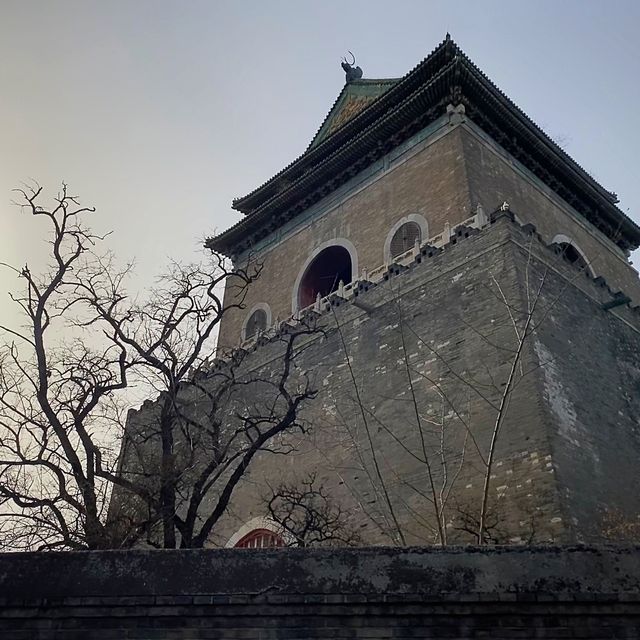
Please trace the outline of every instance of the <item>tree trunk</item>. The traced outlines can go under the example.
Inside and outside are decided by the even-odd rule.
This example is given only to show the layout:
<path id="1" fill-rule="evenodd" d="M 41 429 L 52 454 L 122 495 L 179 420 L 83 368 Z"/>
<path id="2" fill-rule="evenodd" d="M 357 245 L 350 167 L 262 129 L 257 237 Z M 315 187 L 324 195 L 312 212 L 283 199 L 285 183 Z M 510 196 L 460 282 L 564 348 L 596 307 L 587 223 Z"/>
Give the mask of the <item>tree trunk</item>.
<path id="1" fill-rule="evenodd" d="M 160 491 L 160 497 L 163 543 L 163 548 L 176 548 L 175 515 L 176 502 L 175 489 L 175 459 L 173 449 L 174 444 L 173 431 L 173 423 L 170 409 L 167 405 L 171 402 L 168 398 L 164 404 L 161 419 L 161 441 L 162 449 Z"/>

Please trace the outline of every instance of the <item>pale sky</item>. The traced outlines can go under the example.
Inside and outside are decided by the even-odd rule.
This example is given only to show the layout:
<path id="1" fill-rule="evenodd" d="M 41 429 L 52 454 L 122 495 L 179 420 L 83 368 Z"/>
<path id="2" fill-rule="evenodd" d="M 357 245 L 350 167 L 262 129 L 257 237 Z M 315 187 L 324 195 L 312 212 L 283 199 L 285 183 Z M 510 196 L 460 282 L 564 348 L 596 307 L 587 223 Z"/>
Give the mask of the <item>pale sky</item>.
<path id="1" fill-rule="evenodd" d="M 40 0 L 0 0 L 0 262 L 35 265 L 43 248 L 41 231 L 11 204 L 11 189 L 32 177 L 52 191 L 63 179 L 85 204 L 99 208 L 92 225 L 96 231 L 114 231 L 109 244 L 123 261 L 135 258 L 138 267 L 132 289 L 146 287 L 170 256 L 185 261 L 195 258 L 203 237 L 225 229 L 241 217 L 230 206 L 232 198 L 247 194 L 303 152 L 345 82 L 339 59 L 350 49 L 367 77 L 403 76 L 434 48 L 448 31 L 469 57 L 547 133 L 563 142 L 566 151 L 607 188 L 618 193 L 623 211 L 640 223 L 639 125 L 640 78 L 640 4 L 639 0 L 469 1 L 240 1 Z M 0 272 L 0 323 L 16 321 L 4 293 L 17 284 L 12 276 Z"/>

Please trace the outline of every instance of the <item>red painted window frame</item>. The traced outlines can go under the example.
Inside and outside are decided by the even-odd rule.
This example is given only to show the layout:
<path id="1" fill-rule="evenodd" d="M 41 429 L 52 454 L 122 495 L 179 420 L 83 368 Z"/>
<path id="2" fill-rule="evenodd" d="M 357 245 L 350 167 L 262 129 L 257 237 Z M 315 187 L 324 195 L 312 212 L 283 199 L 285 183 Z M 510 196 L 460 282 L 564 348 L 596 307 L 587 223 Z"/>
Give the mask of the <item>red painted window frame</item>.
<path id="1" fill-rule="evenodd" d="M 259 528 L 251 531 L 240 539 L 235 545 L 235 548 L 254 548 L 263 549 L 284 547 L 285 543 L 282 537 L 276 532 L 263 528 Z M 263 544 L 266 540 L 267 544 Z"/>

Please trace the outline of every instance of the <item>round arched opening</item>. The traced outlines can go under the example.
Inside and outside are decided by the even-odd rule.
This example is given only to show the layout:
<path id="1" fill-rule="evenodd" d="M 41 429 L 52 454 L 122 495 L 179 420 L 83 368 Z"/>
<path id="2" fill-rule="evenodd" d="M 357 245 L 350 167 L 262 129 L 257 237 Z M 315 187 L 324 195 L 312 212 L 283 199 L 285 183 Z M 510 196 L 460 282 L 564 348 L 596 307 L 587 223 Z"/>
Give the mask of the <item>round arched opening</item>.
<path id="1" fill-rule="evenodd" d="M 588 267 L 587 263 L 581 254 L 572 244 L 565 242 L 561 242 L 558 246 L 561 255 L 566 261 L 584 271 L 588 271 Z"/>
<path id="2" fill-rule="evenodd" d="M 267 529 L 261 528 L 259 529 L 254 529 L 238 541 L 235 545 L 236 548 L 273 548 L 284 547 L 285 543 L 282 537 L 277 533 Z"/>
<path id="3" fill-rule="evenodd" d="M 346 248 L 334 244 L 320 252 L 308 266 L 301 280 L 298 292 L 298 308 L 303 309 L 314 303 L 318 294 L 324 297 L 337 290 L 340 282 L 347 284 L 351 282 L 352 276 L 352 265 L 350 253 Z"/>
<path id="4" fill-rule="evenodd" d="M 392 259 L 408 251 L 414 247 L 416 243 L 420 243 L 422 239 L 422 234 L 420 226 L 416 222 L 410 221 L 403 224 L 396 230 L 390 242 L 390 253 Z"/>
<path id="5" fill-rule="evenodd" d="M 267 314 L 265 310 L 260 308 L 255 310 L 249 317 L 246 323 L 244 333 L 244 338 L 247 340 L 253 338 L 266 330 L 267 326 Z"/>

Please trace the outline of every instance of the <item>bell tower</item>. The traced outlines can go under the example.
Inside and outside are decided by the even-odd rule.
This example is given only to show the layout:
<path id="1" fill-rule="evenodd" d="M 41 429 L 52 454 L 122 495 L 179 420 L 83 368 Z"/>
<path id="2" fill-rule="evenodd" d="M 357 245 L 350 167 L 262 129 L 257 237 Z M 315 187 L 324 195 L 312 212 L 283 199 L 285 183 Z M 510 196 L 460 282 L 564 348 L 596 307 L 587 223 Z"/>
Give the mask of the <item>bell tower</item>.
<path id="1" fill-rule="evenodd" d="M 224 318 L 219 337 L 220 356 L 240 348 L 262 364 L 278 356 L 270 338 L 312 313 L 325 330 L 310 346 L 299 366 L 312 374 L 319 394 L 305 416 L 311 435 L 296 442 L 293 456 L 261 459 L 240 491 L 226 530 L 231 538 L 251 518 L 262 517 L 254 486 L 285 479 L 293 483 L 306 469 L 315 472 L 340 503 L 353 513 L 367 543 L 468 542 L 478 505 L 483 505 L 483 528 L 501 542 L 600 540 L 602 513 L 610 508 L 637 515 L 640 486 L 636 468 L 640 453 L 640 282 L 627 257 L 640 243 L 640 228 L 616 206 L 617 197 L 595 181 L 476 67 L 449 36 L 403 78 L 367 79 L 354 59 L 344 60 L 345 84 L 305 152 L 276 175 L 232 205 L 245 216 L 238 224 L 206 242 L 209 248 L 230 257 L 238 268 L 258 260 L 263 270 L 240 305 Z M 227 287 L 226 302 L 233 302 L 234 287 Z"/>

